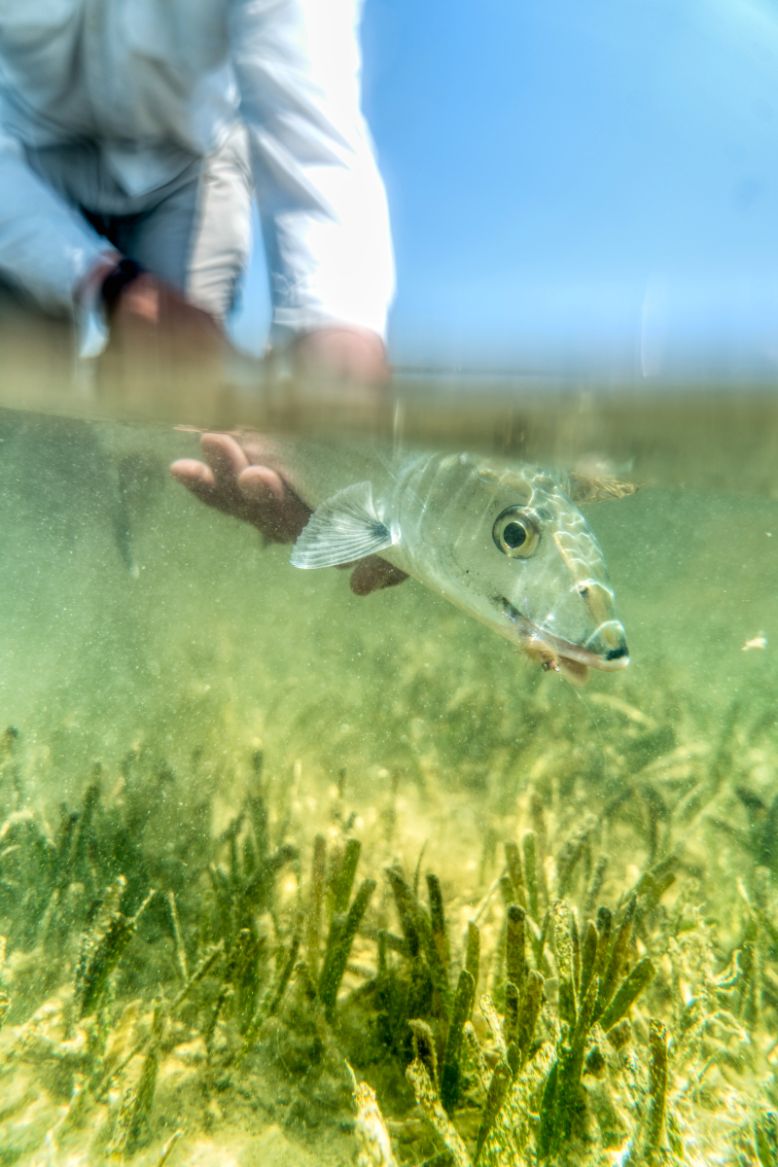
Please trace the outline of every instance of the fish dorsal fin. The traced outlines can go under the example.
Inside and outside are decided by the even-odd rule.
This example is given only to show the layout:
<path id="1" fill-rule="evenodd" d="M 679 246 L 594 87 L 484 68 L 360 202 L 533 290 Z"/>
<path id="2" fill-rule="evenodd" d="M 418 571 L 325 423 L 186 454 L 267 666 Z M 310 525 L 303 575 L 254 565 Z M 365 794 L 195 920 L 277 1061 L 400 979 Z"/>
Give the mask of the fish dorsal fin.
<path id="1" fill-rule="evenodd" d="M 365 481 L 348 486 L 339 491 L 315 510 L 293 547 L 290 562 L 298 568 L 311 569 L 335 566 L 355 561 L 387 549 L 397 542 L 396 535 L 377 512 L 373 498 L 371 482 Z"/>

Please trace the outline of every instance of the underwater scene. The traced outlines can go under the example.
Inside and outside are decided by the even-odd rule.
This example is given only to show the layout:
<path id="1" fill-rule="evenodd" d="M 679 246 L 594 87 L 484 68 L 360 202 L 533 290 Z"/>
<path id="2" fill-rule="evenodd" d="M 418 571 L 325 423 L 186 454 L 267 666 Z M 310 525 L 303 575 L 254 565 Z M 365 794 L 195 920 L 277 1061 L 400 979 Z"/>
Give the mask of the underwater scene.
<path id="1" fill-rule="evenodd" d="M 528 429 L 521 421 L 474 432 L 479 483 L 508 468 L 516 494 L 472 552 L 500 564 L 539 564 L 548 548 L 560 552 L 531 587 L 509 596 L 501 585 L 479 580 L 478 603 L 490 603 L 503 634 L 445 588 L 413 580 L 361 597 L 349 591 L 348 572 L 297 569 L 249 525 L 207 509 L 169 477 L 175 457 L 197 457 L 198 434 L 161 425 L 76 420 L 5 410 L 0 414 L 0 1166 L 126 1163 L 140 1167 L 540 1167 L 540 1165 L 778 1165 L 778 402 L 768 395 L 717 413 L 701 390 L 670 424 L 649 401 L 637 421 L 604 399 L 589 413 L 551 396 Z M 393 554 L 394 516 L 370 511 L 371 523 L 354 533 L 365 504 L 351 494 L 340 530 L 355 555 L 316 542 L 329 511 L 295 552 L 301 567 L 355 558 L 359 547 Z M 430 492 L 430 530 L 418 528 L 414 574 L 429 562 L 453 563 L 471 513 L 455 508 L 456 488 Z M 561 612 L 573 592 L 588 608 L 578 640 L 558 616 L 557 635 L 524 605 Z M 466 423 L 434 452 L 460 466 Z M 545 500 L 516 484 L 540 463 Z M 582 568 L 570 526 L 594 539 Z"/>

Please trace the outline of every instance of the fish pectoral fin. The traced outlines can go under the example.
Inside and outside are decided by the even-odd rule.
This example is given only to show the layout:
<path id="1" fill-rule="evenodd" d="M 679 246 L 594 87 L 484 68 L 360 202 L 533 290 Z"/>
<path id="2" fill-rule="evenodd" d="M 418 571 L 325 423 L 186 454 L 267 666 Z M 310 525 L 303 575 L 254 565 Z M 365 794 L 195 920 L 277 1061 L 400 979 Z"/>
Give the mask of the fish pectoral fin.
<path id="1" fill-rule="evenodd" d="M 378 513 L 373 498 L 371 483 L 366 481 L 351 485 L 335 494 L 316 509 L 294 545 L 290 558 L 291 565 L 305 570 L 335 566 L 352 562 L 387 549 L 397 542 L 395 534 Z"/>

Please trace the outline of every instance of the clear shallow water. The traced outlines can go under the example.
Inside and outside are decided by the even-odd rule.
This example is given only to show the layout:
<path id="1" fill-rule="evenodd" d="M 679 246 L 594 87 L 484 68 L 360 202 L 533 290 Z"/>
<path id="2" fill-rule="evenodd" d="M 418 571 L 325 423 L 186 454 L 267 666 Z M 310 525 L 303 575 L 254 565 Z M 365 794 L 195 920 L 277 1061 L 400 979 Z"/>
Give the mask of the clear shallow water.
<path id="1" fill-rule="evenodd" d="M 363 600 L 350 595 L 343 572 L 296 573 L 282 548 L 264 548 L 255 531 L 200 507 L 165 476 L 169 460 L 196 450 L 196 436 L 161 426 L 90 425 L 8 412 L 0 420 L 2 724 L 14 727 L 3 762 L 2 931 L 9 937 L 4 984 L 10 1000 L 1 1065 L 14 1101 L 0 1127 L 6 1162 L 38 1161 L 48 1136 L 53 1162 L 98 1161 L 107 1153 L 156 1164 L 178 1128 L 177 1161 L 283 1162 L 317 1153 L 325 1162 L 351 1163 L 355 1146 L 345 1057 L 372 1087 L 395 1124 L 398 1163 L 424 1162 L 441 1139 L 414 1114 L 401 1069 L 411 1059 L 407 1034 L 360 1056 L 351 1030 L 375 1025 L 342 1001 L 377 975 L 376 929 L 403 934 L 383 872 L 394 860 L 441 876 L 450 926 L 452 982 L 465 960 L 462 936 L 467 919 L 479 921 L 483 958 L 478 990 L 500 998 L 500 877 L 505 873 L 505 841 L 537 838 L 547 888 L 529 915 L 567 896 L 583 927 L 597 854 L 610 856 L 599 900 L 619 913 L 645 870 L 675 855 L 676 881 L 662 905 L 645 908 L 625 970 L 650 953 L 658 976 L 632 1016 L 633 1056 L 649 1064 L 649 1018 L 666 1026 L 671 1058 L 663 1131 L 635 1162 L 768 1162 L 769 1111 L 776 1103 L 771 1045 L 776 1006 L 775 935 L 759 922 L 772 909 L 778 862 L 769 837 L 778 750 L 773 714 L 778 682 L 778 486 L 773 471 L 775 405 L 764 396 L 715 408 L 701 396 L 662 440 L 662 401 L 640 404 L 641 425 L 630 431 L 617 403 L 569 393 L 557 413 L 523 403 L 508 424 L 504 398 L 491 419 L 500 442 L 562 461 L 589 452 L 611 459 L 642 486 L 636 495 L 584 508 L 605 550 L 633 660 L 625 674 L 595 675 L 581 691 L 539 670 L 502 641 L 414 583 Z M 300 1015 L 305 976 L 292 977 L 283 1008 L 258 1022 L 246 1069 L 230 1061 L 242 1040 L 235 935 L 250 934 L 263 993 L 272 985 L 309 903 L 317 832 L 328 842 L 331 875 L 349 838 L 362 844 L 359 874 L 379 883 L 358 935 L 323 1052 L 314 1054 Z M 129 881 L 121 911 L 129 918 L 153 886 L 157 898 L 111 972 L 98 1008 L 78 1018 L 77 973 L 98 904 L 119 874 Z M 262 794 L 272 847 L 295 848 L 270 897 L 247 906 L 220 932 L 219 871 L 234 883 L 263 830 L 245 809 Z M 646 1133 L 605 1038 L 590 1039 L 610 1057 L 617 1120 L 609 1136 L 563 1130 L 576 1162 L 603 1162 Z M 59 1080 L 38 1038 L 71 1044 L 96 1018 L 115 1046 L 94 1055 L 111 1090 L 95 1088 L 83 1063 Z M 171 1006 L 184 984 L 171 918 L 158 906 L 172 890 L 178 898 L 190 970 L 220 943 L 231 956 L 184 1008 Z M 694 998 L 727 1013 L 730 1035 L 715 1037 L 728 1056 L 682 1041 L 691 1024 L 679 1002 Z M 557 961 L 538 966 L 548 983 L 536 1057 L 539 1084 L 552 1063 L 560 969 Z M 121 1098 L 134 1089 L 153 1045 L 159 1073 L 141 1125 L 123 1138 Z M 453 1113 L 472 1151 L 479 1092 L 470 1084 Z M 71 872 L 62 856 L 62 810 L 86 827 Z M 560 880 L 564 846 L 593 821 L 573 882 Z M 163 1056 L 149 1037 L 154 999 L 169 1010 Z M 36 822 L 36 848 L 61 855 L 55 870 L 31 856 L 21 820 Z M 431 1007 L 430 1023 L 444 1051 L 450 1016 Z M 703 1119 L 710 1127 L 702 1160 L 690 1134 Z M 310 972 L 317 960 L 304 926 L 300 952 Z M 49 1032 L 37 1018 L 44 1008 L 65 1010 Z M 704 1096 L 687 1085 L 711 1061 Z M 586 1105 L 596 1114 L 594 1080 L 581 1079 Z M 55 890 L 42 906 L 29 891 L 49 881 Z M 90 783 L 99 791 L 99 813 L 84 810 Z M 748 1058 L 726 1042 L 750 1034 Z M 721 987 L 732 967 L 743 974 L 738 988 Z M 743 973 L 749 953 L 758 953 L 759 975 Z M 83 1097 L 87 1122 L 74 1114 L 74 1095 Z M 116 1065 L 137 1049 L 123 1078 Z M 299 1100 L 314 1093 L 309 1116 Z"/>
<path id="2" fill-rule="evenodd" d="M 391 684 L 391 671 L 409 656 L 473 655 L 499 670 L 502 683 L 495 697 L 520 701 L 534 669 L 522 656 L 417 584 L 361 600 L 351 595 L 341 572 L 301 573 L 288 567 L 286 547 L 266 547 L 253 529 L 201 507 L 167 477 L 167 464 L 176 457 L 197 454 L 197 436 L 157 427 L 95 425 L 10 413 L 3 415 L 0 496 L 5 551 L 0 565 L 5 632 L 5 659 L 0 692 L 8 720 L 50 724 L 52 703 L 99 705 L 105 721 L 87 716 L 79 730 L 86 749 L 99 749 L 127 716 L 159 713 L 169 701 L 237 701 L 243 712 L 289 690 L 296 703 L 336 682 L 356 717 L 372 686 Z M 632 497 L 586 505 L 584 510 L 604 548 L 631 646 L 632 663 L 626 675 L 592 676 L 588 688 L 579 694 L 553 676 L 542 680 L 552 699 L 575 716 L 588 691 L 631 692 L 656 683 L 658 676 L 677 678 L 696 700 L 727 704 L 737 690 L 760 702 L 771 677 L 778 634 L 778 500 L 755 490 L 748 477 L 760 457 L 760 440 L 774 441 L 755 418 L 751 466 L 709 460 L 705 441 L 667 471 L 668 485 L 656 479 L 663 450 L 625 460 L 629 436 L 619 433 L 617 469 L 641 487 Z M 767 648 L 743 651 L 744 644 L 762 634 Z M 715 475 L 717 488 L 704 489 L 697 478 Z M 608 447 L 600 443 L 592 452 L 607 459 Z"/>

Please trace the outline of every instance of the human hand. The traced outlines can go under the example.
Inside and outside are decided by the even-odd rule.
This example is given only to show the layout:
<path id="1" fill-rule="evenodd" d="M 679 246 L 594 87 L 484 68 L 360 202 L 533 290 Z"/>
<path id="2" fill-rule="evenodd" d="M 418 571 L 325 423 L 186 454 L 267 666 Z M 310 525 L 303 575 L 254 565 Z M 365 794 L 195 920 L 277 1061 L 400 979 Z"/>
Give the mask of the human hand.
<path id="1" fill-rule="evenodd" d="M 340 433 L 352 431 L 386 433 L 392 426 L 393 405 L 389 390 L 390 372 L 382 339 L 377 334 L 363 329 L 331 326 L 300 334 L 282 354 L 281 368 L 291 373 L 278 382 L 273 400 L 276 422 L 281 429 L 297 427 L 303 418 L 309 432 L 316 432 L 321 422 L 330 432 Z M 270 382 L 273 386 L 274 354 L 270 353 Z"/>
<path id="2" fill-rule="evenodd" d="M 204 460 L 182 459 L 171 465 L 171 475 L 205 504 L 254 525 L 268 542 L 293 542 L 305 526 L 311 513 L 286 480 L 269 441 L 258 434 L 233 435 L 209 433 L 200 438 Z M 327 328 L 304 334 L 293 343 L 291 354 L 296 373 L 306 382 L 309 376 L 365 391 L 380 406 L 382 391 L 389 374 L 383 342 L 375 333 L 347 328 Z M 402 582 L 407 576 L 380 557 L 372 556 L 355 565 L 351 574 L 351 590 L 361 595 Z"/>
<path id="3" fill-rule="evenodd" d="M 104 370 L 121 378 L 134 375 L 146 377 L 150 375 L 163 380 L 193 374 L 205 378 L 219 376 L 229 345 L 225 333 L 213 316 L 189 301 L 171 285 L 145 271 L 122 289 L 111 316 L 109 342 L 103 358 Z"/>
<path id="4" fill-rule="evenodd" d="M 389 370 L 384 343 L 378 335 L 367 330 L 332 326 L 318 329 L 301 335 L 293 344 L 291 351 L 297 373 L 346 382 L 356 382 L 366 385 L 384 385 L 389 379 Z"/>
<path id="5" fill-rule="evenodd" d="M 279 470 L 275 468 L 271 443 L 258 434 L 242 436 L 240 440 L 230 434 L 203 434 L 201 445 L 204 460 L 182 459 L 171 465 L 171 475 L 205 504 L 254 525 L 268 542 L 293 542 L 310 518 L 310 510 L 294 492 Z M 379 557 L 372 556 L 359 562 L 351 572 L 351 590 L 360 596 L 402 582 L 406 577 L 404 573 Z"/>

